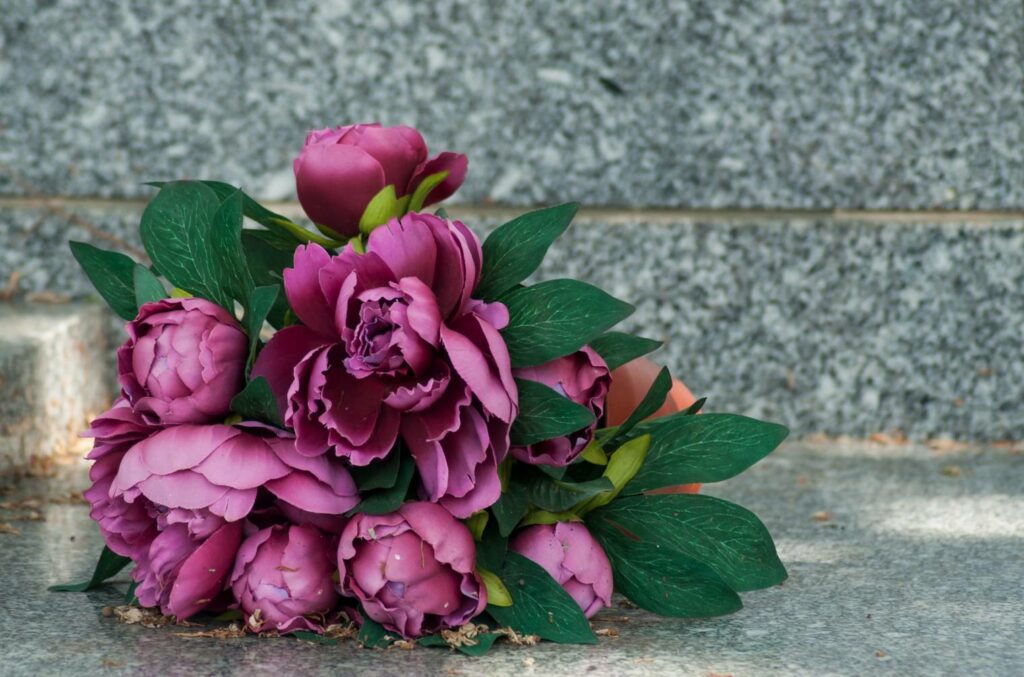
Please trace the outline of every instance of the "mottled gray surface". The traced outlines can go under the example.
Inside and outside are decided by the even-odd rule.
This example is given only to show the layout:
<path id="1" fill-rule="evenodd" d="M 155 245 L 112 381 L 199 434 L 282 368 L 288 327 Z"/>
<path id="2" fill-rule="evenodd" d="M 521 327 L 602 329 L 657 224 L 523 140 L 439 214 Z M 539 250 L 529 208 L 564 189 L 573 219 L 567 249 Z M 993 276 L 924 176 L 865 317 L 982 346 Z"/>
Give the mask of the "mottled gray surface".
<path id="1" fill-rule="evenodd" d="M 44 463 L 47 457 L 67 451 L 78 442 L 78 435 L 90 418 L 109 406 L 116 371 L 106 317 L 94 304 L 77 304 L 57 306 L 17 305 L 0 302 L 0 476 L 23 467 Z"/>
<path id="2" fill-rule="evenodd" d="M 212 640 L 173 636 L 195 628 L 150 629 L 121 625 L 99 613 L 104 604 L 117 604 L 123 586 L 82 594 L 45 592 L 48 584 L 80 579 L 88 573 L 101 542 L 84 506 L 52 505 L 45 508 L 45 522 L 19 522 L 21 536 L 0 535 L 0 642 L 4 675 L 97 674 L 262 674 L 489 675 L 665 675 L 751 674 L 855 675 L 1016 674 L 1024 662 L 1019 630 L 1024 624 L 1024 593 L 1019 574 L 1024 563 L 1024 479 L 1020 473 L 1021 457 L 1004 451 L 978 449 L 940 455 L 912 447 L 816 446 L 790 444 L 743 476 L 707 490 L 758 512 L 773 534 L 791 578 L 779 587 L 743 595 L 745 609 L 731 616 L 704 620 L 662 619 L 643 612 L 616 608 L 601 613 L 594 625 L 618 629 L 619 638 L 603 638 L 597 646 L 581 648 L 544 644 L 532 649 L 500 645 L 484 658 L 470 659 L 441 650 L 358 650 L 353 643 L 324 647 L 287 639 Z M 64 481 L 24 486 L 20 495 L 49 491 L 58 495 L 84 484 L 82 470 L 73 470 Z M 812 514 L 828 512 L 827 522 L 814 519 Z"/>
<path id="3" fill-rule="evenodd" d="M 520 204 L 573 199 L 592 205 L 752 207 L 1018 208 L 1024 205 L 1024 5 L 1018 0 L 995 0 L 967 5 L 955 0 L 873 0 L 869 2 L 729 2 L 626 0 L 611 2 L 387 1 L 369 5 L 344 1 L 101 2 L 5 0 L 0 17 L 0 163 L 25 181 L 0 173 L 0 194 L 139 195 L 144 179 L 199 176 L 239 182 L 261 197 L 280 199 L 292 195 L 291 160 L 308 128 L 372 119 L 420 126 L 434 149 L 451 148 L 471 154 L 470 176 L 460 199 Z"/>
<path id="4" fill-rule="evenodd" d="M 1014 219 L 987 224 L 788 220 L 701 222 L 663 216 L 592 213 L 583 215 L 551 252 L 542 274 L 586 279 L 637 305 L 637 314 L 625 325 L 668 343 L 658 356 L 699 395 L 708 395 L 710 409 L 742 412 L 786 423 L 799 435 L 818 432 L 864 435 L 896 428 L 916 437 L 951 437 L 993 440 L 1024 437 L 1024 224 Z M 117 210 L 75 210 L 77 225 L 63 215 L 37 210 L 0 210 L 0 280 L 20 269 L 22 290 L 48 289 L 78 296 L 92 291 L 66 248 L 66 238 L 81 238 L 109 248 L 115 243 L 95 236 L 99 232 L 137 247 L 137 209 L 127 207 Z M 452 210 L 481 231 L 501 220 L 497 214 Z"/>

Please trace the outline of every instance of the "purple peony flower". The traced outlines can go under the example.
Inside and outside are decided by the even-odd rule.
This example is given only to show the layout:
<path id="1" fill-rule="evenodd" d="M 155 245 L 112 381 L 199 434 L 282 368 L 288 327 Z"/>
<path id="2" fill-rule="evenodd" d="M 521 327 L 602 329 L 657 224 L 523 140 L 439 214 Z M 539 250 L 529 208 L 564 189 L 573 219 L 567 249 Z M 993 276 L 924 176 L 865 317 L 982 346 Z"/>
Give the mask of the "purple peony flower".
<path id="1" fill-rule="evenodd" d="M 295 430 L 297 452 L 314 457 L 330 451 L 359 467 L 388 456 L 400 436 L 417 462 L 424 496 L 462 518 L 492 504 L 501 495 L 497 466 L 507 453 L 509 427 L 517 412 L 518 402 L 507 349 L 499 331 L 508 321 L 507 309 L 500 303 L 487 304 L 469 297 L 479 278 L 482 255 L 478 239 L 461 223 L 426 214 L 409 214 L 373 231 L 364 255 L 348 247 L 333 258 L 317 245 L 299 247 L 292 267 L 283 273 L 289 302 L 302 323 L 279 331 L 259 355 L 252 374 L 266 377 L 278 399 L 285 422 Z"/>
<path id="2" fill-rule="evenodd" d="M 541 441 L 527 447 L 512 447 L 511 452 L 516 459 L 528 464 L 542 464 L 560 467 L 571 464 L 591 441 L 595 430 L 604 412 L 606 398 L 611 382 L 610 373 L 603 359 L 590 346 L 584 346 L 580 351 L 537 366 L 514 370 L 515 377 L 543 383 L 574 402 L 590 409 L 595 414 L 595 423 L 568 436 Z"/>
<path id="3" fill-rule="evenodd" d="M 241 540 L 242 522 L 221 523 L 206 536 L 201 538 L 192 533 L 192 526 L 180 523 L 170 524 L 156 536 L 144 558 L 137 561 L 132 576 L 139 584 L 134 592 L 143 607 L 158 606 L 164 614 L 174 616 L 179 620 L 187 618 L 207 607 L 223 591 Z"/>
<path id="4" fill-rule="evenodd" d="M 94 461 L 89 473 L 92 484 L 82 495 L 91 505 L 90 516 L 98 525 L 105 541 L 113 552 L 137 561 L 144 557 L 157 533 L 155 522 L 143 502 L 128 503 L 120 496 L 111 497 L 110 488 L 124 455 L 132 446 L 152 433 L 155 428 L 144 421 L 123 398 L 115 402 L 111 409 L 94 419 L 84 436 L 94 438 L 94 446 L 87 458 Z"/>
<path id="5" fill-rule="evenodd" d="M 397 512 L 385 515 L 357 515 L 345 527 L 337 550 L 341 589 L 344 594 L 358 598 L 365 612 L 370 618 L 404 637 L 412 638 L 462 625 L 483 611 L 487 602 L 486 590 L 475 570 L 475 545 L 468 529 L 436 504 L 419 502 L 403 504 Z"/>
<path id="6" fill-rule="evenodd" d="M 360 501 L 353 481 L 338 459 L 308 458 L 294 452 L 294 439 L 259 424 L 248 423 L 239 428 L 225 425 L 184 425 L 165 428 L 133 444 L 127 438 L 132 424 L 121 405 L 94 422 L 93 432 L 102 431 L 107 437 L 97 437 L 97 448 L 105 450 L 94 466 L 94 485 L 88 492 L 93 511 L 110 548 L 135 560 L 134 578 L 139 584 L 136 594 L 144 606 L 160 606 L 164 613 L 184 618 L 207 606 L 223 587 L 241 537 L 241 521 L 251 514 L 262 487 L 282 504 L 313 518 L 332 518 Z"/>
<path id="7" fill-rule="evenodd" d="M 244 386 L 244 372 L 248 349 L 248 339 L 236 320 L 224 309 L 202 298 L 174 298 L 142 305 L 136 318 L 125 326 L 130 337 L 118 351 L 119 380 L 124 395 L 134 408 L 149 422 L 166 424 L 205 423 L 224 418 L 229 412 L 231 399 Z"/>
<path id="8" fill-rule="evenodd" d="M 529 526 L 518 533 L 509 544 L 509 549 L 532 560 L 544 568 L 575 600 L 589 619 L 603 607 L 610 605 L 613 586 L 612 570 L 608 559 L 602 548 L 582 523 L 572 522 L 559 522 L 555 524 Z"/>
<path id="9" fill-rule="evenodd" d="M 247 624 L 253 631 L 273 630 L 288 632 L 302 629 L 316 631 L 323 630 L 322 619 L 308 617 L 327 614 L 338 600 L 332 577 L 337 568 L 335 560 L 336 546 L 314 527 L 294 525 L 288 526 L 276 525 L 256 532 L 244 540 L 238 551 L 230 581 L 234 596 L 247 616 Z"/>
<path id="10" fill-rule="evenodd" d="M 431 175 L 446 171 L 449 175 L 427 195 L 425 205 L 433 204 L 447 198 L 459 188 L 465 178 L 468 162 L 465 155 L 445 151 L 428 161 L 426 144 L 418 131 L 406 126 L 383 127 L 376 123 L 355 125 L 313 131 L 307 137 L 302 151 L 293 163 L 299 200 L 311 220 L 341 236 L 358 235 L 360 218 L 372 198 L 386 186 L 393 185 L 398 198 L 412 195 L 423 180 Z"/>

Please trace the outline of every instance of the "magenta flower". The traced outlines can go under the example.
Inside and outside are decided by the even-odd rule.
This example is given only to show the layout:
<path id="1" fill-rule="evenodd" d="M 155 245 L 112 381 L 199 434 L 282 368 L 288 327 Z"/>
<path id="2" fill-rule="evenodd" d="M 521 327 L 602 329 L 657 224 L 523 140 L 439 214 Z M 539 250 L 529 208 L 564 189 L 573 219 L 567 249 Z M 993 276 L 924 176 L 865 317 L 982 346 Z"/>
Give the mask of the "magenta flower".
<path id="1" fill-rule="evenodd" d="M 575 600 L 589 619 L 603 607 L 610 605 L 613 586 L 612 570 L 608 559 L 600 545 L 583 524 L 575 522 L 559 522 L 555 524 L 529 526 L 518 533 L 509 544 L 509 549 L 541 565 Z"/>
<path id="2" fill-rule="evenodd" d="M 229 412 L 231 399 L 244 385 L 244 371 L 249 342 L 237 321 L 223 308 L 201 298 L 173 298 L 143 305 L 136 319 L 125 326 L 130 337 L 118 351 L 119 380 L 124 395 L 134 408 L 149 422 L 166 424 L 205 423 L 224 418 Z"/>
<path id="3" fill-rule="evenodd" d="M 466 174 L 468 161 L 465 155 L 445 151 L 428 161 L 426 144 L 418 131 L 406 126 L 384 127 L 375 124 L 362 124 L 312 131 L 307 137 L 302 151 L 293 163 L 299 200 L 311 220 L 341 236 L 358 235 L 360 218 L 369 203 L 385 186 L 393 185 L 398 198 L 412 195 L 424 179 L 434 174 L 447 171 L 449 175 L 427 195 L 424 205 L 434 204 L 450 196 L 461 186 Z"/>
<path id="4" fill-rule="evenodd" d="M 368 617 L 408 639 L 462 625 L 483 611 L 487 602 L 486 590 L 475 570 L 475 545 L 468 529 L 442 508 L 430 503 L 417 502 L 403 504 L 397 512 L 385 515 L 357 515 L 345 526 L 338 548 L 338 562 L 342 592 L 359 600 Z"/>
<path id="5" fill-rule="evenodd" d="M 603 359 L 590 346 L 584 346 L 580 351 L 537 366 L 514 370 L 515 377 L 543 383 L 574 402 L 590 409 L 595 415 L 594 423 L 567 436 L 542 441 L 526 447 L 512 447 L 511 452 L 516 459 L 529 464 L 542 464 L 560 467 L 571 464 L 592 440 L 595 429 L 604 413 L 606 397 L 611 383 L 610 373 Z"/>
<path id="6" fill-rule="evenodd" d="M 223 425 L 196 426 L 186 425 L 167 428 L 132 447 L 125 455 L 109 492 L 131 502 L 140 496 L 161 507 L 160 524 L 187 523 L 194 535 L 207 535 L 210 529 L 207 523 L 219 524 L 218 520 L 230 522 L 244 519 L 253 509 L 259 488 L 263 487 L 283 501 L 305 511 L 321 514 L 338 514 L 355 506 L 359 500 L 354 482 L 341 464 L 326 458 L 306 458 L 294 452 L 294 440 L 267 433 L 267 429 L 259 424 L 248 424 L 248 429 Z"/>
<path id="7" fill-rule="evenodd" d="M 230 581 L 234 596 L 246 615 L 249 627 L 254 631 L 273 630 L 288 632 L 302 629 L 320 632 L 323 628 L 322 616 L 331 611 L 338 599 L 332 577 L 337 568 L 335 561 L 336 546 L 315 528 L 295 525 L 289 526 L 276 525 L 256 532 L 244 540 L 238 551 Z"/>
<path id="8" fill-rule="evenodd" d="M 424 496 L 462 518 L 495 502 L 501 493 L 496 467 L 507 453 L 509 427 L 519 408 L 508 352 L 499 330 L 508 323 L 507 309 L 500 303 L 487 304 L 469 297 L 479 278 L 482 253 L 478 239 L 463 224 L 426 214 L 409 214 L 373 231 L 364 255 L 348 247 L 333 258 L 316 244 L 297 248 L 293 267 L 284 271 L 285 288 L 292 308 L 303 324 L 281 329 L 259 355 L 252 374 L 266 377 L 278 399 L 284 422 L 295 429 L 297 452 L 312 457 L 331 451 L 360 467 L 387 456 L 400 436 L 417 462 Z"/>
<path id="9" fill-rule="evenodd" d="M 155 428 L 144 421 L 123 398 L 116 401 L 111 409 L 92 420 L 90 429 L 82 436 L 94 437 L 94 447 L 87 457 L 94 461 L 89 473 L 92 484 L 82 495 L 91 505 L 90 516 L 98 525 L 106 543 L 115 553 L 138 561 L 144 557 L 157 533 L 156 524 L 143 502 L 129 503 L 120 496 L 110 496 L 110 488 L 124 455 L 132 446 L 152 433 Z"/>
<path id="10" fill-rule="evenodd" d="M 145 558 L 136 562 L 133 577 L 139 584 L 134 592 L 143 607 L 158 606 L 164 614 L 174 616 L 179 620 L 187 618 L 207 607 L 223 591 L 241 540 L 242 522 L 222 523 L 205 537 L 198 538 L 190 532 L 192 527 L 178 523 L 169 525 L 156 536 Z"/>

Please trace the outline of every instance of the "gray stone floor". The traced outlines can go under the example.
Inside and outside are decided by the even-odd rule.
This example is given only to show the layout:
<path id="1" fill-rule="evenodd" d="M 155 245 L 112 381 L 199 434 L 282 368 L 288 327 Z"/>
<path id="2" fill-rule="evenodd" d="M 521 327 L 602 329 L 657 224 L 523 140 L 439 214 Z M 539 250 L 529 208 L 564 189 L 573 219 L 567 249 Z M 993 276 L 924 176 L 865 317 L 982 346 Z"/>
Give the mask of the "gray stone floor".
<path id="1" fill-rule="evenodd" d="M 1005 448 L 972 448 L 938 451 L 921 447 L 822 442 L 790 444 L 742 477 L 707 490 L 757 511 L 773 533 L 792 577 L 780 587 L 744 595 L 745 609 L 731 617 L 703 620 L 661 619 L 636 610 L 612 609 L 597 617 L 597 626 L 618 628 L 620 635 L 584 649 L 546 644 L 533 648 L 500 647 L 478 660 L 435 649 L 376 651 L 357 649 L 355 645 L 319 646 L 289 639 L 187 639 L 172 635 L 190 628 L 149 629 L 122 625 L 100 614 L 101 607 L 119 601 L 124 585 L 85 594 L 46 593 L 46 585 L 85 577 L 101 544 L 83 505 L 52 504 L 43 508 L 45 521 L 12 522 L 22 534 L 0 536 L 0 675 L 92 674 L 312 674 L 441 675 L 724 674 L 743 675 L 773 673 L 812 674 L 1019 674 L 1024 668 L 1024 455 Z M 34 480 L 0 490 L 0 500 L 45 493 L 55 496 L 83 487 L 82 467 L 70 467 L 55 480 Z"/>

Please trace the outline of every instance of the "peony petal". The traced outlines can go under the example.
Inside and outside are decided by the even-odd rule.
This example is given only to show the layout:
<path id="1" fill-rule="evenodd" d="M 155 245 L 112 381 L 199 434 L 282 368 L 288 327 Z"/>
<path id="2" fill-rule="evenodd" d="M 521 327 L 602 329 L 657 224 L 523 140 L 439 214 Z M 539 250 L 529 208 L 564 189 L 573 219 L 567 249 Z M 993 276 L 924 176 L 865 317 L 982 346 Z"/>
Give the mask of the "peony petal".
<path id="1" fill-rule="evenodd" d="M 279 412 L 283 419 L 287 408 L 287 396 L 293 381 L 295 368 L 312 351 L 329 345 L 328 341 L 303 325 L 295 325 L 278 330 L 260 352 L 254 364 L 251 374 L 252 379 L 261 376 L 266 378 L 278 402 Z"/>
<path id="2" fill-rule="evenodd" d="M 360 500 L 353 483 L 353 492 L 346 494 L 337 494 L 327 485 L 319 481 L 311 475 L 303 472 L 293 472 L 285 477 L 269 481 L 265 488 L 279 498 L 304 511 L 320 514 L 335 515 L 343 513 L 357 505 Z"/>
<path id="3" fill-rule="evenodd" d="M 298 318 L 308 327 L 326 339 L 336 338 L 332 320 L 334 312 L 333 299 L 325 299 L 320 286 L 320 272 L 332 261 L 330 256 L 319 244 L 311 243 L 295 249 L 293 267 L 284 269 L 283 274 L 286 294 L 290 305 Z"/>
<path id="4" fill-rule="evenodd" d="M 169 612 L 180 620 L 184 620 L 207 606 L 211 600 L 219 594 L 229 573 L 241 540 L 242 528 L 241 523 L 235 522 L 223 526 L 201 545 L 184 562 L 171 589 L 169 601 L 167 607 Z"/>
<path id="5" fill-rule="evenodd" d="M 368 239 L 367 250 L 379 256 L 394 274 L 396 279 L 411 278 L 419 279 L 429 287 L 433 284 L 435 267 L 437 260 L 437 244 L 431 230 L 415 218 L 393 219 L 372 232 Z"/>
<path id="6" fill-rule="evenodd" d="M 366 151 L 351 145 L 334 143 L 305 146 L 294 166 L 298 198 L 305 212 L 314 223 L 326 226 L 341 235 L 350 237 L 359 234 L 358 225 L 364 210 L 371 200 L 386 184 L 384 169 L 376 159 Z"/>
<path id="7" fill-rule="evenodd" d="M 497 331 L 474 316 L 468 316 L 458 323 L 458 329 L 442 325 L 441 332 L 442 342 L 456 371 L 487 410 L 503 421 L 510 422 L 517 412 L 517 392 L 511 372 L 511 363 L 504 343 Z"/>
<path id="8" fill-rule="evenodd" d="M 410 192 L 414 192 L 416 188 L 422 180 L 434 174 L 447 170 L 450 174 L 428 194 L 424 206 L 434 204 L 448 198 L 457 191 L 464 181 L 468 170 L 468 159 L 466 155 L 452 152 L 442 152 L 429 160 L 419 169 L 410 188 Z"/>
<path id="9" fill-rule="evenodd" d="M 409 502 L 402 505 L 398 511 L 416 533 L 434 548 L 435 557 L 440 561 L 450 565 L 459 573 L 467 573 L 475 570 L 475 545 L 471 534 L 466 526 L 455 519 L 447 510 L 433 503 L 419 502 Z"/>

